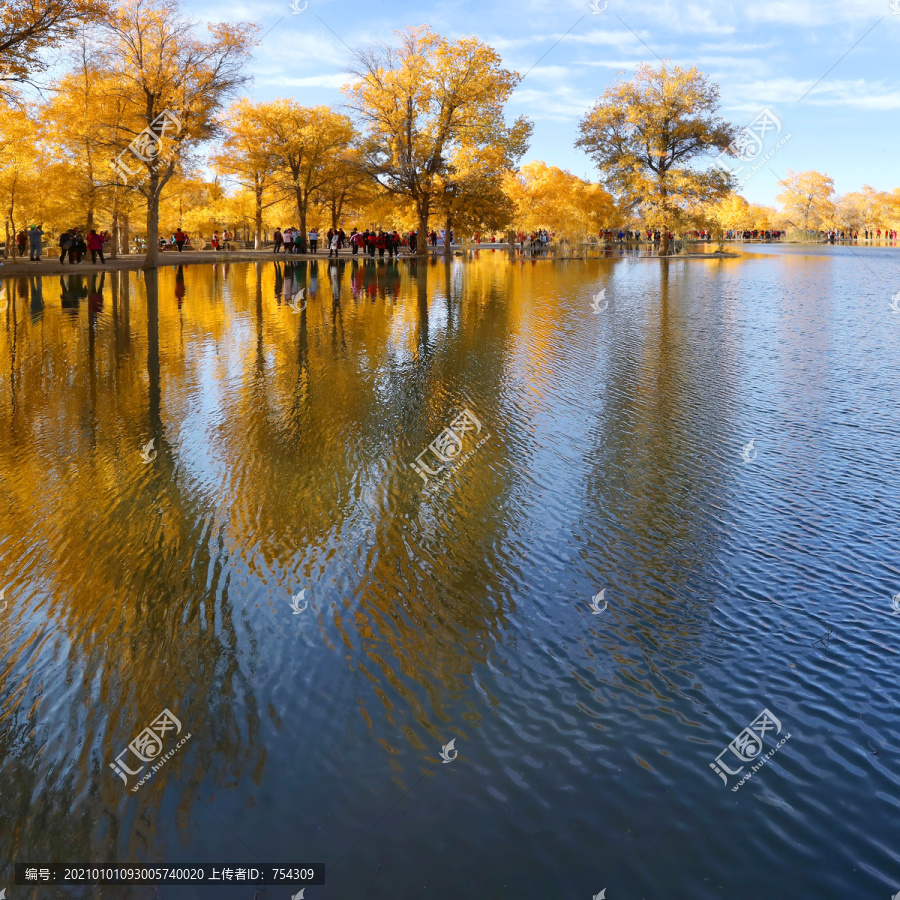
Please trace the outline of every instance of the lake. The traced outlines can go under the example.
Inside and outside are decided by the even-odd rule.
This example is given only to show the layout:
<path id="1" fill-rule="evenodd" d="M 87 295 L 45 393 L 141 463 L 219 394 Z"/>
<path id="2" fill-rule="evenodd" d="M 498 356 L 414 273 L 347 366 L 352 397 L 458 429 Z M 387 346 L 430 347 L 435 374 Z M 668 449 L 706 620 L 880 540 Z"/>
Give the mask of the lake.
<path id="1" fill-rule="evenodd" d="M 326 885 L 306 887 L 305 898 L 574 898 L 611 900 L 889 897 L 900 888 L 900 556 L 900 412 L 898 406 L 900 253 L 890 248 L 761 245 L 737 259 L 662 261 L 641 259 L 531 260 L 489 250 L 448 264 L 246 263 L 4 280 L 0 332 L 0 884 L 16 897 L 285 898 L 299 887 L 14 887 L 11 863 L 325 864 Z"/>

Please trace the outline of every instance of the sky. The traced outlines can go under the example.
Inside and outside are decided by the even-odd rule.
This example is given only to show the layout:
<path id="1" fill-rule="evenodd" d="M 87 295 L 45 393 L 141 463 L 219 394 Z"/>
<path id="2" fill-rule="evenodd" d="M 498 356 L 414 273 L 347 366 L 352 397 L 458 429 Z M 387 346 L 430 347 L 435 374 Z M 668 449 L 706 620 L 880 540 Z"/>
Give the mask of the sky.
<path id="1" fill-rule="evenodd" d="M 522 162 L 536 158 L 598 181 L 590 159 L 575 147 L 579 120 L 608 86 L 631 76 L 640 63 L 696 65 L 720 87 L 722 115 L 737 126 L 749 126 L 761 139 L 747 151 L 760 153 L 736 173 L 744 196 L 751 202 L 775 204 L 779 179 L 789 170 L 816 169 L 833 177 L 838 195 L 869 184 L 882 191 L 900 187 L 900 66 L 900 0 L 754 0 L 745 3 L 732 0 L 555 0 L 443 0 L 411 3 L 317 0 L 293 0 L 185 0 L 188 11 L 199 20 L 253 21 L 261 30 L 247 93 L 259 100 L 292 97 L 304 105 L 340 105 L 350 50 L 377 41 L 393 42 L 397 30 L 424 23 L 449 38 L 473 35 L 498 50 L 506 67 L 525 75 L 507 107 L 510 121 L 522 113 L 535 122 L 531 147 Z"/>

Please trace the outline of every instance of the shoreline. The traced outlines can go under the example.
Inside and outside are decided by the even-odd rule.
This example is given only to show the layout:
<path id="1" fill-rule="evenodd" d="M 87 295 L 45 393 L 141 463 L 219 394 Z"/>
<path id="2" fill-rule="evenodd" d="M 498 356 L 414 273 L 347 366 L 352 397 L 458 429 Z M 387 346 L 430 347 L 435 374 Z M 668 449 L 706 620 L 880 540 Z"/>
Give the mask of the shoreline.
<path id="1" fill-rule="evenodd" d="M 612 255 L 617 250 L 626 250 L 627 258 L 639 260 L 732 259 L 746 256 L 738 249 L 758 243 L 776 243 L 747 241 L 731 244 L 725 252 L 684 253 L 661 257 L 655 254 L 640 253 L 640 249 L 617 244 L 607 248 L 595 248 L 582 255 L 559 255 L 561 248 L 548 252 L 544 251 L 533 254 L 505 244 L 452 245 L 451 258 L 466 257 L 471 252 L 487 250 L 512 254 L 517 261 L 536 260 L 555 261 L 620 259 L 626 256 Z M 13 260 L 2 260 L 0 279 L 6 276 L 35 275 L 44 276 L 71 273 L 113 271 L 143 271 L 145 254 L 127 254 L 95 264 L 84 258 L 80 264 L 60 263 L 58 257 L 44 255 L 40 261 L 34 262 L 24 257 Z M 181 265 L 210 265 L 235 262 L 284 261 L 298 262 L 321 261 L 328 262 L 328 253 L 276 254 L 270 249 L 244 249 L 215 252 L 209 250 L 161 251 L 157 268 Z M 371 257 L 362 253 L 355 255 L 348 248 L 340 251 L 337 259 L 343 261 L 358 260 L 389 261 L 389 257 Z M 430 251 L 428 260 L 440 260 L 446 257 L 442 249 Z M 412 262 L 419 258 L 404 253 L 390 260 Z M 818 246 L 825 242 L 812 241 L 807 243 L 779 242 L 793 246 Z"/>

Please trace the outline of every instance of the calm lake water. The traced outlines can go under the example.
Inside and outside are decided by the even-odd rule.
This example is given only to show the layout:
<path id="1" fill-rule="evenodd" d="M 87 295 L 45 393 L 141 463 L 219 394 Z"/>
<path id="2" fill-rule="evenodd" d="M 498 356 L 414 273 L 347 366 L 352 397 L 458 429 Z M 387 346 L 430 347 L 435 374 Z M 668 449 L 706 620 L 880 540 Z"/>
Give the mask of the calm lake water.
<path id="1" fill-rule="evenodd" d="M 305 898 L 570 899 L 634 900 L 664 898 L 887 898 L 900 889 L 900 614 L 900 512 L 900 317 L 890 306 L 900 287 L 900 253 L 892 249 L 755 247 L 741 260 L 518 261 L 496 251 L 446 265 L 238 264 L 7 281 L 0 327 L 0 881 L 16 897 L 254 898 L 254 886 L 39 889 L 12 885 L 12 863 L 325 863 L 326 885 L 306 888 Z M 145 784 L 132 790 L 158 757 L 184 743 Z M 298 887 L 259 888 L 259 898 L 288 898 Z"/>

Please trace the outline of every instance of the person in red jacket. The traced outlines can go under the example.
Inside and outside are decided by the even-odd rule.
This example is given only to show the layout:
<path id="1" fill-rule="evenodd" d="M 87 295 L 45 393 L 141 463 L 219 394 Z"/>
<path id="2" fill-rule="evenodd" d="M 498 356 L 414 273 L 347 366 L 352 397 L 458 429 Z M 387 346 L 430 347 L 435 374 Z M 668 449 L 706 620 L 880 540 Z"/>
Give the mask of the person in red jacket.
<path id="1" fill-rule="evenodd" d="M 94 228 L 92 229 L 87 238 L 87 247 L 91 254 L 92 264 L 96 263 L 98 253 L 101 263 L 105 265 L 105 260 L 103 252 L 103 241 Z"/>
<path id="2" fill-rule="evenodd" d="M 174 234 L 175 241 L 178 252 L 182 252 L 184 244 L 188 241 L 188 236 L 179 226 Z"/>

